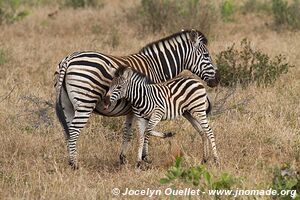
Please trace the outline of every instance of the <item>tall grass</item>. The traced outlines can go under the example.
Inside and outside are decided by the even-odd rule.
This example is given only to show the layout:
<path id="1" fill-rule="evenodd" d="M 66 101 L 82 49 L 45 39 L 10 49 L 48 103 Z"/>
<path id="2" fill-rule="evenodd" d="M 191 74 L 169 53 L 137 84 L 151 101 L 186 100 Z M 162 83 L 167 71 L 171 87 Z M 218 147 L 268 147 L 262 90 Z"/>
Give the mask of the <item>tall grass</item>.
<path id="1" fill-rule="evenodd" d="M 300 8 L 300 4 L 299 0 L 295 0 L 290 4 L 285 0 L 272 0 L 272 9 L 274 18 L 274 22 L 277 27 L 281 28 L 281 27 L 285 28 L 296 29 L 300 29 L 300 14 L 299 12 Z"/>
<path id="2" fill-rule="evenodd" d="M 197 0 L 142 0 L 140 4 L 137 5 L 127 12 L 127 17 L 130 22 L 135 23 L 139 30 L 141 32 L 145 33 L 149 31 L 153 33 L 163 31 L 170 33 L 172 32 L 176 32 L 179 30 L 192 27 L 196 29 L 199 29 L 206 33 L 208 33 L 219 15 L 216 11 L 214 4 L 208 2 Z"/>

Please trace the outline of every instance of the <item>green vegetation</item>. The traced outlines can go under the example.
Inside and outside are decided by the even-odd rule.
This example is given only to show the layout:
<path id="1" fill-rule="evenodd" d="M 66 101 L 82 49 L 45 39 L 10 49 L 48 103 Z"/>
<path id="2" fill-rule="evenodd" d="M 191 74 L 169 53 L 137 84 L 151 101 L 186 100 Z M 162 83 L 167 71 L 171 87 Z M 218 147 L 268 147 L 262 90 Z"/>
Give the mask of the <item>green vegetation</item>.
<path id="1" fill-rule="evenodd" d="M 233 0 L 227 0 L 223 1 L 223 2 L 221 6 L 221 15 L 223 20 L 226 21 L 231 21 L 233 20 L 232 15 L 234 12 L 235 8 Z"/>
<path id="2" fill-rule="evenodd" d="M 227 173 L 223 173 L 219 176 L 221 177 L 216 177 L 203 166 L 201 165 L 193 167 L 185 168 L 182 165 L 183 158 L 181 157 L 177 157 L 174 165 L 170 167 L 166 174 L 165 173 L 165 177 L 160 179 L 160 183 L 165 184 L 169 183 L 174 182 L 177 178 L 180 182 L 189 183 L 195 186 L 199 186 L 202 191 L 212 189 L 216 190 L 221 189 L 230 189 L 234 186 L 238 185 L 241 180 L 241 179 L 233 176 Z"/>
<path id="3" fill-rule="evenodd" d="M 29 15 L 29 11 L 24 9 L 20 9 L 22 1 L 20 0 L 0 0 L 0 25 L 3 23 L 13 23 L 22 19 L 28 15 Z"/>
<path id="4" fill-rule="evenodd" d="M 289 5 L 287 1 L 285 0 L 272 0 L 272 9 L 274 18 L 274 22 L 277 27 L 281 27 L 283 26 L 287 27 L 291 29 L 300 29 L 300 14 L 299 9 L 300 11 L 300 5 L 299 0 L 295 0 Z"/>
<path id="5" fill-rule="evenodd" d="M 77 9 L 75 8 L 91 7 L 101 7 L 103 6 L 103 2 L 100 0 L 65 0 L 65 1 L 64 5 L 68 7 L 71 7 Z"/>
<path id="6" fill-rule="evenodd" d="M 257 0 L 248 0 L 241 6 L 240 10 L 241 8 L 242 13 L 246 14 L 247 13 L 255 13 L 253 12 L 262 13 L 272 13 L 272 7 L 269 2 L 265 1 Z"/>
<path id="7" fill-rule="evenodd" d="M 136 23 L 139 27 L 139 31 L 143 32 L 145 31 L 158 32 L 164 30 L 168 32 L 172 32 L 177 31 L 183 28 L 187 28 L 192 27 L 201 29 L 205 33 L 209 32 L 211 25 L 215 23 L 216 19 L 216 15 L 214 6 L 209 3 L 205 3 L 204 1 L 196 0 L 142 0 L 141 3 L 132 8 L 127 14 L 128 20 Z"/>
<path id="8" fill-rule="evenodd" d="M 221 85 L 226 86 L 233 86 L 240 83 L 243 87 L 253 82 L 260 86 L 267 86 L 273 84 L 280 75 L 287 73 L 289 68 L 293 66 L 286 61 L 286 57 L 282 55 L 278 55 L 272 59 L 265 53 L 260 50 L 256 50 L 251 47 L 251 42 L 244 38 L 241 42 L 241 49 L 239 50 L 236 49 L 234 44 L 226 50 L 220 52 L 217 56 L 216 62 L 221 74 L 222 74 Z"/>
<path id="9" fill-rule="evenodd" d="M 290 190 L 295 190 L 299 193 L 295 196 L 291 197 L 291 195 L 281 196 L 277 196 L 277 199 L 285 200 L 292 199 L 300 200 L 300 193 L 299 195 L 300 187 L 300 175 L 297 171 L 287 164 L 286 165 L 280 168 L 275 168 L 273 176 L 273 179 L 271 187 L 272 188 L 278 191 L 279 194 L 282 190 L 286 190 L 292 191 Z"/>

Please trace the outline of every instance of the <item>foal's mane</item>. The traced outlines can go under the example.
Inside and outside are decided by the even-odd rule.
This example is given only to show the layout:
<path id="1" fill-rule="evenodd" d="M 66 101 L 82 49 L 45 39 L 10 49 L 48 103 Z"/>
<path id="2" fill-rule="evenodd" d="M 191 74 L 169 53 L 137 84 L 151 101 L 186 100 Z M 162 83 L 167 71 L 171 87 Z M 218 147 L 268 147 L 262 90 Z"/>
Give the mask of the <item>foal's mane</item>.
<path id="1" fill-rule="evenodd" d="M 144 74 L 143 74 L 140 72 L 134 69 L 127 66 L 120 66 L 115 72 L 114 77 L 118 78 L 119 77 L 123 75 L 124 71 L 126 71 L 128 69 L 132 70 L 134 74 L 136 74 L 140 77 L 144 79 L 145 79 L 146 83 L 153 84 L 151 83 L 155 83 L 153 81 L 148 78 L 150 77 L 148 77 Z"/>

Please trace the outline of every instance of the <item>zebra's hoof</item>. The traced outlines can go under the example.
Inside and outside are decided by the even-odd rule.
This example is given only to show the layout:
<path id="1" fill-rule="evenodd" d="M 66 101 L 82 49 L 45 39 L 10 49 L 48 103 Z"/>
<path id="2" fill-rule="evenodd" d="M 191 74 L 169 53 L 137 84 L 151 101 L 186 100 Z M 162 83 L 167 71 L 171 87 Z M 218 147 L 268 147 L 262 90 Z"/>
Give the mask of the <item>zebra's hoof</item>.
<path id="1" fill-rule="evenodd" d="M 127 160 L 125 155 L 121 154 L 120 154 L 119 158 L 120 160 L 120 164 L 123 165 L 127 163 Z"/>
<path id="2" fill-rule="evenodd" d="M 221 164 L 218 158 L 214 158 L 215 165 L 219 168 L 221 167 Z"/>
<path id="3" fill-rule="evenodd" d="M 171 132 L 167 132 L 165 133 L 164 134 L 164 138 L 171 137 L 175 135 L 177 133 Z"/>
<path id="4" fill-rule="evenodd" d="M 150 164 L 144 161 L 138 161 L 136 165 L 136 168 L 137 172 L 148 170 L 150 168 Z"/>
<path id="5" fill-rule="evenodd" d="M 142 163 L 142 161 L 137 161 L 136 165 L 136 169 L 141 169 Z"/>
<path id="6" fill-rule="evenodd" d="M 76 162 L 70 161 L 69 160 L 69 164 L 73 170 L 78 170 L 79 168 L 78 164 Z"/>
<path id="7" fill-rule="evenodd" d="M 201 164 L 206 164 L 207 163 L 207 159 L 205 158 L 203 158 L 201 162 Z"/>
<path id="8" fill-rule="evenodd" d="M 148 155 L 143 155 L 142 158 L 143 161 L 149 164 L 153 163 L 152 162 L 152 161 L 149 157 Z"/>

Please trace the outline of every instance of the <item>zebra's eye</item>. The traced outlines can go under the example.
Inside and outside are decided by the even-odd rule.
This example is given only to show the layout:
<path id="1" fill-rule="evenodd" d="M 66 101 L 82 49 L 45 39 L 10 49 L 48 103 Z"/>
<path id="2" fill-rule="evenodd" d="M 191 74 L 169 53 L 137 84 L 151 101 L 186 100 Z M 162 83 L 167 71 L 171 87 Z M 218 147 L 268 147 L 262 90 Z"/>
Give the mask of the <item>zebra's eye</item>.
<path id="1" fill-rule="evenodd" d="M 121 86 L 117 86 L 116 89 L 119 90 L 121 89 Z"/>
<path id="2" fill-rule="evenodd" d="M 209 54 L 207 53 L 203 53 L 204 58 L 209 58 Z"/>

